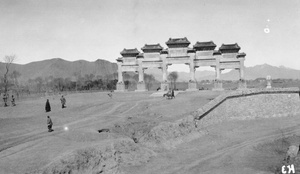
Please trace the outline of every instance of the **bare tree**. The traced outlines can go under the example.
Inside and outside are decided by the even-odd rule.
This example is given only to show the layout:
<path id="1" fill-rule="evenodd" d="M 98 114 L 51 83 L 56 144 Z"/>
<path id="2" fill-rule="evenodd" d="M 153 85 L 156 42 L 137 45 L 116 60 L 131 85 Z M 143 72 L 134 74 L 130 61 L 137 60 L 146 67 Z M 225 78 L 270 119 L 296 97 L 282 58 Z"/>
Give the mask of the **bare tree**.
<path id="1" fill-rule="evenodd" d="M 81 70 L 73 73 L 73 77 L 75 78 L 76 85 L 75 89 L 76 87 L 76 91 L 77 93 L 78 83 L 80 83 L 81 75 Z"/>
<path id="2" fill-rule="evenodd" d="M 171 81 L 171 87 L 173 82 L 174 85 L 174 88 L 176 88 L 176 82 L 178 78 L 178 73 L 175 71 L 171 72 L 168 76 L 168 80 Z"/>
<path id="3" fill-rule="evenodd" d="M 144 79 L 146 86 L 146 87 L 148 90 L 149 92 L 150 90 L 150 89 L 155 81 L 155 77 L 151 74 L 149 75 L 145 73 L 144 75 Z"/>
<path id="4" fill-rule="evenodd" d="M 16 60 L 16 56 L 14 55 L 6 55 L 4 58 L 5 68 L 6 70 L 4 76 L 4 94 L 8 95 L 7 94 L 8 86 L 8 75 L 10 67 L 11 64 Z"/>
<path id="5" fill-rule="evenodd" d="M 18 79 L 21 75 L 21 73 L 15 70 L 9 75 L 10 77 L 13 81 L 15 89 L 17 96 L 18 100 L 19 98 L 19 93 L 20 91 Z"/>

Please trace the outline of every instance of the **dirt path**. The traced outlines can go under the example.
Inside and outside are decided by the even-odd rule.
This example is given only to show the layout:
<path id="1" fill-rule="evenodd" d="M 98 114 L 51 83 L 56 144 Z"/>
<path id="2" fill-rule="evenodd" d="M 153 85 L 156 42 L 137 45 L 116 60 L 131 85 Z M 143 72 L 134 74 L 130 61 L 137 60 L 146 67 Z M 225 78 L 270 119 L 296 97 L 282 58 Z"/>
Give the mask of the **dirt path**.
<path id="1" fill-rule="evenodd" d="M 52 111 L 46 114 L 44 110 L 45 98 L 31 100 L 27 100 L 23 102 L 18 102 L 16 107 L 0 108 L 0 173 L 23 173 L 44 166 L 62 154 L 70 150 L 83 147 L 106 140 L 109 138 L 99 134 L 97 130 L 107 127 L 128 117 L 144 117 L 148 119 L 157 119 L 158 117 L 162 120 L 176 120 L 189 111 L 193 111 L 209 101 L 208 99 L 217 96 L 218 93 L 213 92 L 204 95 L 201 93 L 195 93 L 179 94 L 175 100 L 166 100 L 163 98 L 148 97 L 152 93 L 127 93 L 115 94 L 113 99 L 109 99 L 106 93 L 78 94 L 67 95 L 67 109 L 61 109 L 59 98 L 51 98 L 50 103 L 51 103 Z M 48 134 L 46 126 L 46 116 L 49 114 L 54 122 L 54 132 Z M 64 126 L 68 126 L 70 131 L 64 131 Z M 173 108 L 172 110 L 165 108 Z"/>

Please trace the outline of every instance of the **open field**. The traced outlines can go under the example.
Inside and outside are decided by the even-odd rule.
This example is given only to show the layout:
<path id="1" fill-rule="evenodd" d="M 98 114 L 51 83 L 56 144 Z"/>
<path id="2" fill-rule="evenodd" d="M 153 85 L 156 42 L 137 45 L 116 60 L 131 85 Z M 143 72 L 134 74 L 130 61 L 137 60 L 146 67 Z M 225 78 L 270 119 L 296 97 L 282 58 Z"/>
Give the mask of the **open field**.
<path id="1" fill-rule="evenodd" d="M 116 125 L 126 124 L 140 130 L 148 130 L 163 121 L 168 121 L 172 122 L 190 114 L 220 94 L 222 92 L 204 91 L 179 93 L 174 100 L 167 100 L 161 97 L 149 97 L 152 92 L 136 93 L 132 92 L 124 93 L 114 93 L 111 100 L 105 92 L 65 95 L 67 100 L 67 108 L 62 109 L 59 100 L 60 96 L 50 96 L 46 98 L 40 98 L 18 101 L 16 107 L 0 107 L 0 173 L 27 173 L 44 167 L 55 160 L 75 150 L 102 144 L 107 144 L 120 138 L 129 138 L 130 132 L 117 130 Z M 293 135 L 300 135 L 300 115 L 291 117 L 260 119 L 239 121 L 235 120 L 230 120 L 207 127 L 205 135 L 192 141 L 180 144 L 174 149 L 154 152 L 157 154 L 144 162 L 125 165 L 119 167 L 123 173 L 239 173 L 254 173 L 275 171 L 284 156 L 288 143 L 271 146 L 265 144 L 271 143 L 275 140 Z M 47 132 L 46 119 L 47 114 L 51 117 L 54 124 L 54 132 Z M 49 114 L 44 111 L 45 103 L 47 98 L 49 98 L 52 110 Z M 112 133 L 98 133 L 98 129 L 110 129 Z M 67 125 L 69 131 L 63 130 Z M 283 153 L 275 153 L 274 149 Z"/>

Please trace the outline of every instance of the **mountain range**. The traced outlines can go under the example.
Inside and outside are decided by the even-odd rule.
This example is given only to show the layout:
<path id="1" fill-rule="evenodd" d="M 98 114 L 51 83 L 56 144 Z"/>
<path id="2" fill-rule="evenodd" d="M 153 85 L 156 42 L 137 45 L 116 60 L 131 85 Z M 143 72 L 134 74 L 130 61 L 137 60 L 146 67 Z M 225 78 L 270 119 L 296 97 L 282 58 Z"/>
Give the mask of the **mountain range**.
<path id="1" fill-rule="evenodd" d="M 38 77 L 44 78 L 49 76 L 66 78 L 68 77 L 73 78 L 75 73 L 80 73 L 82 77 L 88 74 L 94 74 L 95 77 L 99 75 L 103 77 L 117 72 L 117 64 L 104 60 L 98 59 L 93 62 L 83 60 L 73 61 L 67 61 L 60 58 L 54 58 L 41 61 L 33 62 L 24 65 L 18 64 L 12 64 L 10 69 L 10 73 L 15 70 L 21 73 L 19 81 L 26 81 L 29 79 L 34 79 Z M 251 67 L 245 67 L 245 79 L 249 80 L 263 77 L 264 78 L 269 75 L 274 79 L 278 78 L 291 79 L 300 79 L 300 70 L 293 69 L 282 66 L 278 67 L 267 64 L 258 65 Z M 195 76 L 197 81 L 206 80 L 213 80 L 215 77 L 215 71 L 196 71 Z M 221 74 L 221 79 L 226 80 L 239 80 L 239 71 L 235 70 L 231 70 L 231 71 Z M 145 73 L 152 74 L 158 81 L 162 81 L 162 74 L 161 70 L 157 69 L 152 69 L 150 70 L 146 70 Z M 178 72 L 178 81 L 188 81 L 190 76 L 188 72 Z M 5 68 L 4 63 L 0 63 L 0 75 L 4 74 Z"/>
<path id="2" fill-rule="evenodd" d="M 43 78 L 51 76 L 55 78 L 61 77 L 66 78 L 68 77 L 73 78 L 75 73 L 77 73 L 84 77 L 87 74 L 94 74 L 95 78 L 98 75 L 103 76 L 110 75 L 117 72 L 117 64 L 105 60 L 97 59 L 96 61 L 92 62 L 87 61 L 83 60 L 73 61 L 67 61 L 60 58 L 55 58 L 51 59 L 29 63 L 24 65 L 18 64 L 12 64 L 9 71 L 12 72 L 15 70 L 21 73 L 21 77 L 20 75 L 19 81 L 23 82 L 29 79 L 34 79 L 38 77 L 42 77 Z M 5 69 L 5 65 L 2 63 L 0 63 L 0 74 L 4 74 Z"/>
<path id="3" fill-rule="evenodd" d="M 285 79 L 300 79 L 300 70 L 297 70 L 289 68 L 282 66 L 278 67 L 267 64 L 261 64 L 263 65 L 258 65 L 251 67 L 245 67 L 245 79 L 248 80 L 259 78 L 265 78 L 269 75 L 274 79 L 280 78 Z M 211 80 L 215 79 L 215 71 L 210 71 L 207 70 L 203 71 L 196 71 L 195 73 L 195 77 L 197 81 L 206 80 Z M 221 79 L 224 80 L 238 80 L 239 78 L 239 71 L 237 70 L 229 70 L 231 71 L 225 73 L 221 73 Z M 187 72 L 178 72 L 178 81 L 189 81 L 190 77 L 189 73 Z M 162 80 L 161 70 L 157 70 L 153 69 L 151 70 L 147 70 L 147 72 L 154 75 L 157 80 Z"/>

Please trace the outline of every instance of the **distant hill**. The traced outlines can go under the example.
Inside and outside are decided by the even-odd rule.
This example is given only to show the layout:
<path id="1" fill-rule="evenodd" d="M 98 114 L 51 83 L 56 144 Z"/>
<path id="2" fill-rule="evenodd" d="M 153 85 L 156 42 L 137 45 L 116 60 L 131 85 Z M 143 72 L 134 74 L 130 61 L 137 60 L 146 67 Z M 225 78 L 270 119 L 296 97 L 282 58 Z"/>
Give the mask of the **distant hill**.
<path id="1" fill-rule="evenodd" d="M 269 65 L 268 64 L 264 64 L 262 65 L 258 65 L 251 67 L 247 67 L 245 70 L 245 78 L 248 79 L 255 79 L 261 77 L 265 77 L 269 75 L 274 79 L 280 78 L 285 79 L 300 79 L 300 70 L 297 70 L 289 68 L 282 66 L 278 67 Z M 222 75 L 222 78 L 225 79 L 238 79 L 239 75 L 239 73 L 237 70 L 233 70 L 229 72 Z"/>
<path id="2" fill-rule="evenodd" d="M 60 77 L 65 78 L 70 77 L 70 78 L 74 77 L 74 72 L 81 73 L 81 76 L 85 76 L 87 74 L 94 74 L 95 76 L 99 75 L 103 77 L 110 74 L 117 73 L 117 64 L 104 60 L 99 59 L 94 62 L 84 61 L 86 60 L 71 61 L 67 61 L 60 58 L 54 58 L 50 59 L 41 61 L 33 62 L 23 65 L 17 64 L 12 64 L 11 67 L 10 72 L 15 70 L 21 73 L 21 78 L 20 76 L 19 81 L 27 81 L 29 78 L 34 79 L 38 77 L 42 77 L 43 78 L 51 76 L 55 78 Z M 300 70 L 293 69 L 282 66 L 278 67 L 269 65 L 267 64 L 263 64 L 245 68 L 245 79 L 254 79 L 262 77 L 269 75 L 274 79 L 278 78 L 293 79 L 300 79 Z M 195 76 L 197 81 L 206 80 L 211 80 L 215 79 L 215 71 L 196 71 Z M 221 79 L 226 80 L 239 80 L 239 72 L 236 70 L 232 70 L 221 74 Z M 149 69 L 145 71 L 145 73 L 154 75 L 157 81 L 162 81 L 162 71 L 159 69 Z M 183 81 L 187 82 L 190 76 L 188 72 L 178 72 L 179 76 L 177 80 L 183 82 Z M 0 73 L 2 77 L 5 71 L 4 64 L 0 62 Z"/>
<path id="3" fill-rule="evenodd" d="M 12 64 L 10 69 L 10 73 L 15 70 L 21 73 L 21 77 L 20 77 L 19 81 L 27 81 L 29 78 L 34 79 L 38 77 L 42 77 L 43 78 L 51 76 L 55 78 L 62 77 L 62 78 L 73 77 L 75 72 L 80 73 L 83 77 L 87 74 L 94 74 L 95 76 L 99 75 L 103 76 L 115 73 L 117 72 L 117 63 L 112 63 L 108 61 L 99 59 L 94 62 L 91 62 L 83 60 L 73 61 L 74 62 L 64 60 L 60 58 L 54 58 L 50 59 L 41 61 L 33 62 L 23 65 L 17 64 Z M 4 74 L 5 69 L 4 68 L 4 64 L 0 62 L 0 74 Z"/>
<path id="4" fill-rule="evenodd" d="M 297 70 L 289 68 L 282 66 L 278 67 L 269 65 L 268 64 L 264 64 L 262 65 L 258 65 L 251 67 L 245 67 L 245 79 L 250 80 L 250 79 L 254 79 L 262 77 L 264 78 L 269 75 L 274 79 L 278 78 L 289 79 L 300 79 L 300 70 Z M 211 80 L 215 79 L 215 71 L 209 71 L 205 70 L 207 71 L 196 71 L 195 73 L 195 77 L 197 81 L 206 80 Z M 239 78 L 239 71 L 237 70 L 232 70 L 226 73 L 221 73 L 221 79 L 226 80 L 238 80 Z M 153 69 L 154 70 L 147 70 L 146 73 L 149 73 L 154 75 L 156 79 L 161 80 L 162 80 L 162 74 L 161 70 L 157 70 Z M 188 81 L 190 76 L 188 72 L 178 72 L 179 76 L 177 81 Z"/>

